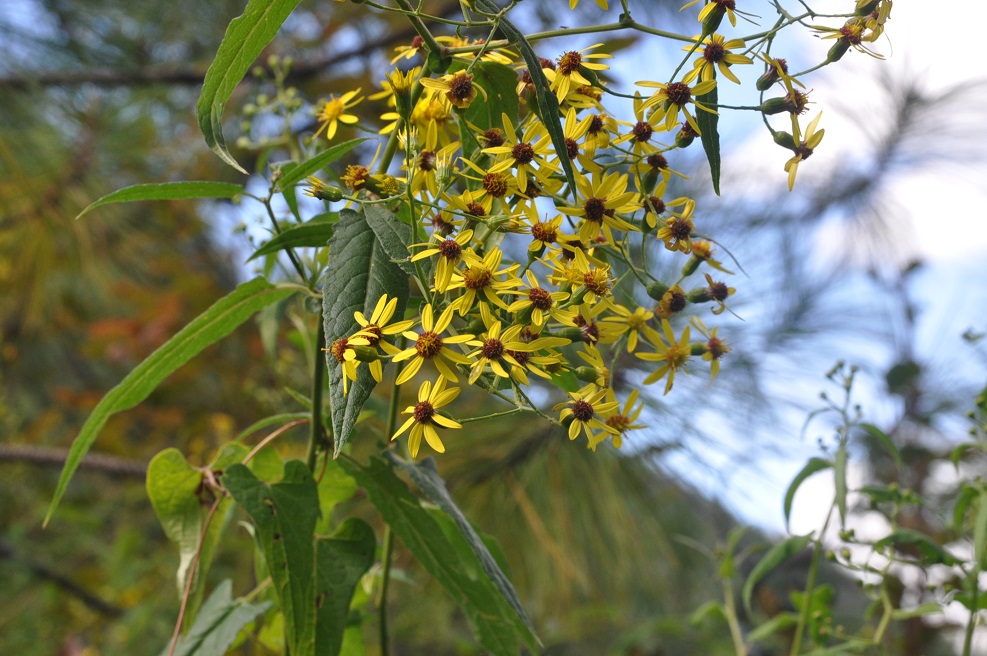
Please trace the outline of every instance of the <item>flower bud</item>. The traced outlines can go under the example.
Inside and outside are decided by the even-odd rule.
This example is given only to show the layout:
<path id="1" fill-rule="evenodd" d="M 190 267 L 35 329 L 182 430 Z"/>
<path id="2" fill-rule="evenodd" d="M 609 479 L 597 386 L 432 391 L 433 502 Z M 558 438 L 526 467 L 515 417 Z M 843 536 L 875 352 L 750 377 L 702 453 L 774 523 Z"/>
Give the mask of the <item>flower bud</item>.
<path id="1" fill-rule="evenodd" d="M 660 301 L 668 290 L 669 286 L 659 281 L 650 282 L 646 287 L 647 295 L 655 300 Z"/>
<path id="2" fill-rule="evenodd" d="M 355 345 L 349 347 L 354 353 L 358 361 L 363 362 L 372 362 L 380 359 L 379 353 L 375 347 Z"/>
<path id="3" fill-rule="evenodd" d="M 709 302 L 714 300 L 709 288 L 696 288 L 687 293 L 686 297 L 689 302 L 697 304 Z"/>
<path id="4" fill-rule="evenodd" d="M 704 37 L 714 34 L 719 26 L 726 12 L 724 5 L 717 4 L 707 16 L 704 20 L 702 26 L 702 34 Z"/>
<path id="5" fill-rule="evenodd" d="M 783 97 L 776 97 L 764 101 L 758 108 L 761 113 L 765 115 L 773 115 L 788 111 L 789 109 L 789 101 Z"/>
<path id="6" fill-rule="evenodd" d="M 827 54 L 826 63 L 833 63 L 840 60 L 850 47 L 850 41 L 844 37 L 837 40 L 830 49 Z"/>
<path id="7" fill-rule="evenodd" d="M 789 133 L 780 131 L 774 133 L 773 138 L 775 143 L 787 149 L 794 151 L 797 149 L 793 136 Z"/>
<path id="8" fill-rule="evenodd" d="M 702 262 L 702 258 L 697 257 L 693 255 L 682 268 L 681 272 L 683 278 L 687 277 L 695 273 Z"/>

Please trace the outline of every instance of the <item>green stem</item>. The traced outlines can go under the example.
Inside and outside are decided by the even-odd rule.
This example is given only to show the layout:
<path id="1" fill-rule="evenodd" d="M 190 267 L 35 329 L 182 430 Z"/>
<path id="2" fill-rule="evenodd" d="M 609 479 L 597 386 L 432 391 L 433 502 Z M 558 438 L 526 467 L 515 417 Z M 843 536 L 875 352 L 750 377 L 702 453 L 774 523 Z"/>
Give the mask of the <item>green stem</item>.
<path id="1" fill-rule="evenodd" d="M 389 525 L 385 525 L 384 544 L 381 558 L 382 562 L 381 582 L 377 602 L 378 610 L 379 640 L 381 656 L 388 656 L 388 650 L 387 595 L 391 566 L 391 559 L 393 547 L 393 535 Z M 401 387 L 396 381 L 403 367 L 403 363 L 396 363 L 394 372 L 391 397 L 388 410 L 386 439 L 389 440 L 396 430 L 398 420 L 400 403 L 400 391 Z M 399 345 L 403 348 L 407 340 L 402 335 Z"/>
<path id="2" fill-rule="evenodd" d="M 435 39 L 416 11 L 412 9 L 410 3 L 406 0 L 395 0 L 395 2 L 404 12 L 417 33 L 423 40 L 427 49 L 431 52 L 439 53 L 442 52 L 442 47 Z"/>
<path id="3" fill-rule="evenodd" d="M 292 248 L 288 247 L 286 252 L 295 269 L 305 284 L 309 283 L 308 278 L 300 261 Z M 271 206 L 271 198 L 269 195 L 268 198 L 262 200 L 276 234 L 281 235 L 282 230 Z"/>
<path id="4" fill-rule="evenodd" d="M 313 372 L 312 401 L 312 409 L 310 433 L 306 462 L 309 470 L 314 473 L 315 469 L 319 445 L 323 442 L 324 434 L 322 422 L 324 373 L 326 366 L 321 354 L 322 350 L 325 346 L 325 333 L 324 324 L 320 316 L 318 323 L 314 371 Z"/>
<path id="5" fill-rule="evenodd" d="M 977 611 L 971 611 L 967 624 L 965 632 L 962 656 L 971 656 L 972 652 L 972 640 L 977 619 Z M 974 576 L 970 578 L 972 590 L 972 599 L 971 608 L 978 608 L 979 600 L 979 585 L 978 581 L 979 575 L 979 568 L 976 568 Z"/>
<path id="6" fill-rule="evenodd" d="M 725 613 L 731 636 L 735 649 L 736 656 L 747 656 L 748 652 L 744 640 L 737 616 L 733 587 L 729 579 L 724 579 L 723 582 L 724 593 Z"/>
<path id="7" fill-rule="evenodd" d="M 508 410 L 475 417 L 467 418 L 458 420 L 460 424 L 475 422 L 494 418 L 504 416 L 512 415 L 522 411 L 522 408 L 516 407 L 515 408 Z"/>
<path id="8" fill-rule="evenodd" d="M 814 546 L 810 564 L 810 569 L 797 625 L 790 652 L 790 656 L 798 656 L 805 631 L 808 622 L 811 597 L 816 583 L 823 550 L 822 540 L 830 522 L 836 505 L 834 501 L 828 512 L 818 538 L 813 542 Z"/>

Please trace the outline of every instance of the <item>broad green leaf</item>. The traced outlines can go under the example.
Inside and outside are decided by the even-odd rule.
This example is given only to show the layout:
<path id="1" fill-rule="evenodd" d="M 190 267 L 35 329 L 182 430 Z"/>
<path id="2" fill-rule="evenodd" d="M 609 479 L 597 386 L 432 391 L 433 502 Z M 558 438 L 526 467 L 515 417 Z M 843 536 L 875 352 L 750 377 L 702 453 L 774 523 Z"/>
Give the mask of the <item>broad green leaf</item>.
<path id="1" fill-rule="evenodd" d="M 872 424 L 866 423 L 861 423 L 860 427 L 881 444 L 893 458 L 899 470 L 903 470 L 903 461 L 899 450 L 888 435 L 877 427 Z"/>
<path id="2" fill-rule="evenodd" d="M 786 492 L 784 503 L 784 514 L 787 531 L 790 518 L 791 509 L 796 492 L 803 482 L 814 474 L 833 466 L 833 463 L 827 460 L 819 458 L 812 458 L 807 463 L 800 471 L 793 480 Z"/>
<path id="3" fill-rule="evenodd" d="M 929 537 L 919 532 L 907 529 L 900 529 L 883 538 L 874 544 L 875 551 L 891 547 L 913 556 L 917 550 L 922 564 L 934 564 L 955 565 L 961 562 L 943 547 L 937 544 Z"/>
<path id="4" fill-rule="evenodd" d="M 315 653 L 321 656 L 337 656 L 342 645 L 352 596 L 359 581 L 375 561 L 376 540 L 372 528 L 360 519 L 350 517 L 332 537 L 318 539 L 316 543 L 316 648 Z"/>
<path id="5" fill-rule="evenodd" d="M 324 168 L 331 163 L 337 160 L 361 143 L 368 140 L 367 138 L 358 138 L 332 146 L 312 158 L 293 167 L 282 176 L 277 182 L 279 189 L 285 190 Z"/>
<path id="6" fill-rule="evenodd" d="M 402 317 L 409 294 L 408 276 L 394 263 L 369 226 L 362 213 L 343 209 L 329 245 L 330 259 L 326 272 L 323 293 L 323 316 L 327 346 L 337 339 L 351 335 L 359 329 L 353 313 L 360 310 L 369 317 L 378 301 L 384 294 L 399 298 L 395 316 Z M 348 395 L 344 395 L 341 365 L 327 350 L 326 355 L 329 374 L 330 399 L 335 459 L 349 440 L 362 408 L 376 384 L 366 366 L 359 366 L 357 380 L 350 382 Z"/>
<path id="7" fill-rule="evenodd" d="M 710 168 L 710 172 L 714 191 L 718 196 L 720 192 L 719 186 L 721 169 L 721 159 L 718 129 L 718 114 L 707 112 L 697 108 L 695 117 L 701 133 L 700 137 Z M 696 97 L 696 102 L 713 109 L 718 106 L 718 90 L 716 86 L 708 93 Z"/>
<path id="8" fill-rule="evenodd" d="M 201 198 L 232 198 L 243 193 L 243 186 L 229 183 L 201 181 L 186 181 L 180 182 L 139 184 L 127 187 L 111 193 L 92 203 L 77 215 L 76 219 L 80 218 L 94 208 L 108 204 L 141 201 L 192 199 Z"/>
<path id="9" fill-rule="evenodd" d="M 408 246 L 412 243 L 412 227 L 399 220 L 395 214 L 382 205 L 367 205 L 364 207 L 365 219 L 372 230 L 378 242 L 391 260 L 395 264 L 409 275 L 413 275 L 415 271 L 414 263 L 410 262 Z"/>
<path id="10" fill-rule="evenodd" d="M 186 586 L 189 567 L 198 549 L 209 507 L 203 505 L 199 492 L 203 477 L 202 472 L 188 464 L 181 452 L 172 447 L 159 453 L 150 461 L 146 478 L 146 487 L 149 498 L 167 537 L 178 545 L 180 561 L 177 571 L 177 593 L 180 598 Z M 196 580 L 203 580 L 202 573 L 208 569 L 208 562 L 203 562 L 206 554 L 202 553 L 199 564 Z"/>
<path id="11" fill-rule="evenodd" d="M 71 478 L 108 419 L 114 414 L 132 408 L 144 400 L 168 376 L 204 349 L 227 335 L 262 308 L 295 294 L 297 289 L 275 287 L 260 277 L 239 286 L 232 292 L 215 303 L 159 348 L 133 370 L 115 387 L 106 394 L 87 419 L 72 445 L 43 524 L 50 520 Z"/>
<path id="12" fill-rule="evenodd" d="M 522 31 L 502 15 L 499 25 L 509 43 L 519 51 L 527 66 L 535 89 L 535 100 L 538 114 L 548 132 L 569 186 L 571 195 L 576 196 L 575 177 L 571 160 L 564 155 L 568 152 L 560 119 L 560 108 L 556 97 L 541 67 L 540 59 L 534 52 Z M 490 0 L 475 0 L 479 9 L 495 13 L 500 12 L 500 8 Z"/>
<path id="13" fill-rule="evenodd" d="M 567 392 L 576 392 L 583 386 L 572 372 L 567 370 L 561 370 L 552 374 L 551 382 L 557 387 Z"/>
<path id="14" fill-rule="evenodd" d="M 315 575 L 314 528 L 319 516 L 318 495 L 315 481 L 302 461 L 292 460 L 285 464 L 285 475 L 282 481 L 271 485 L 259 480 L 245 465 L 235 465 L 227 469 L 222 478 L 222 483 L 237 503 L 242 506 L 254 521 L 259 542 L 285 619 L 286 634 L 290 653 L 294 656 L 315 656 Z"/>
<path id="15" fill-rule="evenodd" d="M 179 640 L 173 656 L 223 656 L 236 638 L 241 629 L 270 606 L 269 602 L 252 604 L 240 599 L 236 600 L 232 599 L 232 582 L 227 579 L 219 585 L 204 603 L 198 616 L 186 635 Z M 168 656 L 170 645 L 161 650 L 161 656 Z"/>
<path id="16" fill-rule="evenodd" d="M 495 586 L 516 615 L 516 622 L 519 633 L 523 636 L 525 630 L 531 634 L 525 638 L 528 643 L 536 641 L 533 627 L 513 585 L 502 571 L 482 540 L 450 495 L 443 479 L 439 476 L 434 459 L 428 458 L 417 464 L 399 458 L 387 451 L 386 456 L 396 465 L 408 474 L 419 489 L 452 519 L 486 575 Z"/>
<path id="17" fill-rule="evenodd" d="M 758 582 L 784 561 L 802 551 L 812 540 L 811 533 L 804 536 L 792 536 L 772 547 L 761 559 L 748 576 L 742 590 L 743 603 L 748 612 L 751 613 L 751 602 L 754 588 Z"/>
<path id="18" fill-rule="evenodd" d="M 249 173 L 239 165 L 227 149 L 222 131 L 222 118 L 225 105 L 235 88 L 261 52 L 272 40 L 282 24 L 301 0 L 250 0 L 242 15 L 232 20 L 228 27 L 214 59 L 206 73 L 201 94 L 197 104 L 197 116 L 200 129 L 208 146 L 229 165 L 245 174 Z"/>
<path id="19" fill-rule="evenodd" d="M 324 247 L 332 236 L 334 221 L 312 221 L 284 229 L 280 234 L 275 236 L 252 254 L 247 260 L 248 261 L 286 249 L 308 247 Z"/>
<path id="20" fill-rule="evenodd" d="M 358 489 L 356 481 L 341 468 L 337 461 L 329 460 L 324 463 L 325 468 L 318 483 L 318 491 L 320 508 L 322 515 L 315 528 L 317 534 L 324 534 L 330 532 L 332 519 L 332 512 L 336 505 L 351 499 Z"/>
<path id="21" fill-rule="evenodd" d="M 477 639 L 484 648 L 496 656 L 518 656 L 518 637 L 524 638 L 533 651 L 537 652 L 537 640 L 518 619 L 516 614 L 493 583 L 484 575 L 472 579 L 460 559 L 469 551 L 458 551 L 427 510 L 383 461 L 373 458 L 365 469 L 347 457 L 338 462 L 357 480 L 385 521 L 430 574 L 446 589 L 464 612 Z"/>
<path id="22" fill-rule="evenodd" d="M 798 618 L 796 614 L 789 612 L 781 612 L 766 622 L 760 625 L 746 636 L 749 642 L 755 642 L 762 641 L 778 632 L 789 628 L 797 624 Z"/>
<path id="23" fill-rule="evenodd" d="M 835 501 L 840 515 L 840 524 L 841 528 L 845 528 L 845 524 L 847 508 L 847 468 L 848 454 L 845 442 L 840 444 L 835 455 L 834 464 Z"/>

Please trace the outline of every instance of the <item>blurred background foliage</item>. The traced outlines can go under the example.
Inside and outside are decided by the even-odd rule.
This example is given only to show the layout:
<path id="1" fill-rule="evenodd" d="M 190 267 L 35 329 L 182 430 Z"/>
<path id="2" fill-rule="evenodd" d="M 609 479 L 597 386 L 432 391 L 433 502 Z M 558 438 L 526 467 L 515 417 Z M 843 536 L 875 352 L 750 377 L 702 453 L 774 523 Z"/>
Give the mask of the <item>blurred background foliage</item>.
<path id="1" fill-rule="evenodd" d="M 246 239 L 229 234 L 247 216 L 233 204 L 176 202 L 106 207 L 78 222 L 73 219 L 90 201 L 127 184 L 175 180 L 240 180 L 203 145 L 192 110 L 204 72 L 229 21 L 242 10 L 242 1 L 10 0 L 0 10 L 0 309 L 0 618 L 0 654 L 155 654 L 170 634 L 177 611 L 173 572 L 177 561 L 147 501 L 142 482 L 145 463 L 161 449 L 175 445 L 195 464 L 207 462 L 217 447 L 261 417 L 302 409 L 289 390 L 307 394 L 305 351 L 316 316 L 300 304 L 276 308 L 180 369 L 143 405 L 111 420 L 47 530 L 39 528 L 65 451 L 96 401 L 146 355 L 249 273 L 243 263 Z M 732 308 L 745 318 L 725 330 L 734 347 L 712 394 L 700 376 L 680 381 L 671 397 L 648 400 L 657 428 L 633 438 L 622 454 L 605 448 L 592 454 L 536 422 L 512 419 L 478 424 L 438 464 L 475 525 L 496 537 L 550 654 L 642 654 L 731 653 L 723 627 L 689 624 L 688 617 L 702 602 L 720 595 L 715 564 L 692 545 L 720 545 L 737 520 L 682 472 L 728 482 L 792 437 L 770 431 L 800 398 L 791 383 L 827 370 L 835 358 L 859 355 L 874 380 L 888 383 L 875 393 L 890 409 L 889 432 L 901 445 L 912 445 L 912 487 L 922 488 L 930 452 L 948 447 L 950 425 L 938 421 L 972 397 L 962 380 L 916 349 L 916 327 L 924 318 L 911 285 L 921 266 L 902 261 L 895 211 L 881 185 L 908 168 L 941 166 L 966 133 L 941 129 L 934 144 L 920 128 L 935 116 L 960 116 L 974 89 L 932 95 L 912 82 L 886 80 L 887 118 L 854 146 L 870 165 L 840 168 L 827 179 L 801 179 L 799 198 L 712 199 L 704 184 L 679 183 L 710 216 L 723 216 L 710 230 L 739 256 L 747 272 Z M 288 81 L 312 102 L 330 92 L 376 88 L 393 48 L 414 36 L 407 24 L 349 3 L 303 2 L 270 50 L 295 59 Z M 406 555 L 398 552 L 391 605 L 396 654 L 470 654 L 471 638 L 455 607 Z M 250 581 L 252 566 L 242 530 L 219 555 L 210 577 Z M 819 263 L 818 232 L 835 223 L 852 236 L 843 252 L 868 254 L 852 262 Z M 785 607 L 789 582 L 799 586 L 799 562 L 759 594 L 763 611 Z M 558 2 L 525 2 L 525 30 L 558 25 Z M 687 32 L 672 3 L 649 3 L 648 12 Z M 297 429 L 278 442 L 283 455 L 303 453 L 305 429 Z M 236 93 L 232 108 L 269 89 L 249 79 Z M 458 13 L 459 2 L 426 2 L 434 15 Z M 889 475 L 877 449 L 867 451 L 875 476 Z M 834 578 L 850 609 L 854 586 Z M 933 532 L 935 508 L 914 519 Z M 472 394 L 467 402 L 479 414 L 484 397 Z M 564 18 L 570 27 L 585 19 L 579 12 Z M 252 642 L 243 653 L 270 653 Z M 543 56 L 555 57 L 552 45 L 539 46 Z M 918 636 L 936 632 L 918 621 Z M 251 169 L 249 152 L 236 156 Z"/>

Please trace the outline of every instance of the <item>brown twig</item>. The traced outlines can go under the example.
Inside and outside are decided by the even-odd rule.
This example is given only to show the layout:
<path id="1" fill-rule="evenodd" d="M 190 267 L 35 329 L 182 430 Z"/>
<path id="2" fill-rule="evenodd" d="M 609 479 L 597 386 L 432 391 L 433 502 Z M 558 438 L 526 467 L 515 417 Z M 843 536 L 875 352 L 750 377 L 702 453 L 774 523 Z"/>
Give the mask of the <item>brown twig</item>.
<path id="1" fill-rule="evenodd" d="M 24 444 L 6 444 L 0 446 L 0 462 L 22 462 L 45 467 L 61 468 L 64 464 L 70 451 L 66 449 Z M 80 467 L 115 477 L 144 479 L 146 475 L 147 465 L 140 461 L 90 452 L 83 460 Z"/>

